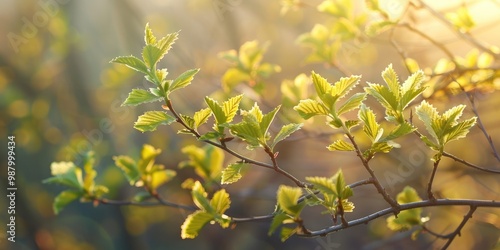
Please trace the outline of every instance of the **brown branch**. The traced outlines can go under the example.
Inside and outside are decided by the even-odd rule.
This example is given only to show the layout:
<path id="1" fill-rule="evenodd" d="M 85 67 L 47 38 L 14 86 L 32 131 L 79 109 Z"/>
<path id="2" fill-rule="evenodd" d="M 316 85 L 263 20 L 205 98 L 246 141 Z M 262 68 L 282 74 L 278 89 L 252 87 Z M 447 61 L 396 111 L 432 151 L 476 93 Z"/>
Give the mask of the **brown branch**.
<path id="1" fill-rule="evenodd" d="M 432 186 L 435 175 L 437 171 L 438 166 L 441 159 L 439 159 L 435 161 L 433 165 L 433 170 L 430 178 L 429 181 L 427 189 L 427 192 L 429 200 L 434 201 L 436 200 L 433 193 L 432 192 Z"/>
<path id="2" fill-rule="evenodd" d="M 476 211 L 477 207 L 472 205 L 471 206 L 469 212 L 464 217 L 464 218 L 460 224 L 456 229 L 455 231 L 450 234 L 449 235 L 448 241 L 446 243 L 442 248 L 443 250 L 448 248 L 457 235 L 460 236 L 461 236 L 461 230 L 472 216 L 472 214 Z"/>
<path id="3" fill-rule="evenodd" d="M 371 177 L 370 179 L 377 190 L 383 197 L 385 201 L 391 205 L 391 207 L 395 208 L 396 214 L 398 213 L 397 209 L 400 205 L 392 198 L 389 195 L 382 186 L 369 165 L 367 160 L 363 157 L 362 153 L 354 138 L 346 128 L 345 129 L 346 134 L 353 145 L 355 149 L 356 153 L 358 157 L 361 161 L 363 165 Z"/>
<path id="4" fill-rule="evenodd" d="M 446 157 L 450 158 L 465 165 L 478 170 L 490 173 L 499 174 L 500 174 L 500 170 L 494 170 L 480 167 L 467 161 L 466 161 L 451 154 L 446 152 L 443 152 L 442 155 Z"/>
<path id="5" fill-rule="evenodd" d="M 422 201 L 403 204 L 400 204 L 398 208 L 390 207 L 376 212 L 367 216 L 352 220 L 348 222 L 348 226 L 338 225 L 333 226 L 320 230 L 315 231 L 311 231 L 310 234 L 298 234 L 299 236 L 304 237 L 310 237 L 325 236 L 331 233 L 336 232 L 341 230 L 359 225 L 366 224 L 371 221 L 383 216 L 395 213 L 406 210 L 417 208 L 429 207 L 448 206 L 459 206 L 482 207 L 491 207 L 500 208 L 500 201 L 484 200 L 452 199 L 454 200 L 446 199 L 437 199 L 434 201 L 428 200 Z"/>

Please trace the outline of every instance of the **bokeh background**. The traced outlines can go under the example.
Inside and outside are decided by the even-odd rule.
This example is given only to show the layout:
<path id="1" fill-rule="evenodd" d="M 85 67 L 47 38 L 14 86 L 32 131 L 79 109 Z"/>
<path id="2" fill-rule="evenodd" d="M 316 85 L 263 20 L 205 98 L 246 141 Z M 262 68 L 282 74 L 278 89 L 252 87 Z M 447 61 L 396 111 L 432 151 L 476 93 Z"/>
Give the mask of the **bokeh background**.
<path id="1" fill-rule="evenodd" d="M 329 18 L 314 8 L 322 1 L 304 1 L 300 8 L 280 16 L 280 1 L 252 0 L 187 0 L 183 1 L 161 0 L 143 1 L 1 0 L 0 8 L 0 141 L 5 142 L 8 135 L 16 135 L 16 181 L 18 189 L 16 200 L 16 244 L 8 244 L 3 228 L 0 233 L 0 249 L 402 249 L 428 249 L 438 247 L 445 242 L 424 234 L 414 241 L 409 238 L 410 232 L 396 233 L 388 230 L 384 218 L 322 238 L 308 239 L 294 237 L 281 244 L 278 235 L 267 236 L 269 222 L 250 222 L 225 231 L 214 225 L 207 226 L 195 240 L 180 240 L 180 226 L 188 213 L 181 210 L 165 207 L 146 208 L 109 206 L 103 205 L 95 207 L 88 203 L 73 203 L 56 217 L 52 210 L 52 199 L 61 191 L 61 187 L 41 184 L 42 179 L 50 177 L 50 164 L 54 161 L 81 160 L 83 152 L 93 149 L 98 157 L 98 181 L 110 188 L 109 198 L 120 200 L 130 199 L 136 190 L 128 186 L 119 169 L 113 166 L 112 156 L 120 154 L 137 155 L 143 144 L 148 143 L 163 149 L 160 162 L 175 170 L 179 162 L 187 158 L 179 152 L 183 146 L 196 142 L 188 136 L 176 135 L 178 126 L 164 127 L 153 133 L 141 133 L 133 128 L 133 123 L 142 112 L 158 108 L 156 103 L 135 108 L 119 106 L 133 87 L 143 87 L 146 83 L 142 76 L 123 66 L 108 63 L 112 58 L 122 55 L 138 55 L 143 45 L 143 29 L 147 22 L 159 37 L 180 30 L 180 38 L 161 64 L 174 76 L 192 68 L 201 68 L 192 85 L 176 93 L 173 101 L 178 109 L 190 114 L 203 106 L 203 97 L 221 89 L 221 77 L 230 65 L 216 55 L 220 52 L 238 48 L 247 41 L 271 42 L 264 60 L 280 66 L 282 70 L 267 79 L 261 107 L 267 112 L 281 102 L 280 84 L 285 80 L 292 80 L 301 73 L 309 74 L 314 70 L 333 82 L 343 75 L 338 69 L 320 64 L 304 64 L 308 51 L 295 42 L 299 35 L 310 31 L 315 23 L 323 23 Z M 325 148 L 336 134 L 321 121 L 307 124 L 302 131 L 279 146 L 281 167 L 301 178 L 317 175 L 330 176 L 341 167 L 351 183 L 368 177 L 353 154 L 327 152 Z M 430 153 L 416 136 L 398 141 L 403 147 L 373 161 L 376 174 L 392 195 L 396 195 L 405 185 L 412 185 L 423 197 L 431 168 Z M 267 169 L 253 168 L 239 183 L 225 187 L 231 195 L 232 206 L 229 212 L 240 217 L 267 214 L 274 210 L 276 190 L 279 184 L 293 184 Z M 443 160 L 434 186 L 440 197 L 498 200 L 500 196 L 499 176 L 474 171 L 450 160 Z M 362 82 L 381 82 L 380 72 L 391 62 L 403 80 L 408 76 L 400 56 L 388 41 L 388 34 L 350 48 L 338 58 L 343 67 L 353 74 L 363 74 Z M 430 6 L 441 12 L 453 11 L 466 3 L 477 25 L 472 31 L 475 38 L 486 44 L 500 46 L 500 2 L 493 0 L 430 2 Z M 496 209 L 479 209 L 453 244 L 453 249 L 490 249 L 498 245 L 500 230 L 500 212 Z M 414 25 L 461 57 L 466 56 L 472 46 L 444 26 L 425 10 L 415 10 L 407 17 Z M 465 140 L 452 143 L 448 151 L 478 165 L 494 169 L 500 169 L 483 134 L 476 126 Z M 402 29 L 393 35 L 407 56 L 415 59 L 422 68 L 432 67 L 445 55 L 428 41 Z M 492 88 L 474 93 L 481 118 L 496 145 L 500 148 L 499 95 L 495 90 L 500 84 L 497 80 Z M 431 216 L 430 227 L 443 234 L 453 230 L 466 212 L 466 207 L 425 209 L 425 213 Z M 372 187 L 360 187 L 355 190 L 354 202 L 357 208 L 350 218 L 369 214 L 387 206 Z M 178 177 L 161 192 L 166 199 L 186 204 L 192 203 L 188 192 L 179 188 L 182 179 L 193 175 L 192 169 L 179 170 Z M 442 112 L 459 103 L 470 104 L 464 93 L 432 95 L 428 98 Z M 310 229 L 318 229 L 331 225 L 330 219 L 318 215 L 321 210 L 311 209 L 303 216 Z M 233 147 L 253 158 L 266 160 L 261 151 L 246 152 L 244 144 L 234 142 Z M 5 145 L 1 149 L 1 183 L 6 181 L 5 158 L 7 149 Z M 5 225 L 7 201 L 2 190 L 0 222 Z M 235 93 L 242 92 L 252 99 L 249 88 L 236 88 Z M 23 39 L 13 43 L 8 34 L 20 35 Z M 383 118 L 383 109 L 373 104 L 379 118 Z M 467 107 L 464 117 L 471 117 L 474 113 Z M 354 1 L 356 8 L 362 8 L 364 1 Z M 393 1 L 398 7 L 407 1 Z M 274 133 L 282 122 L 278 120 Z M 499 68 L 498 60 L 492 65 Z"/>

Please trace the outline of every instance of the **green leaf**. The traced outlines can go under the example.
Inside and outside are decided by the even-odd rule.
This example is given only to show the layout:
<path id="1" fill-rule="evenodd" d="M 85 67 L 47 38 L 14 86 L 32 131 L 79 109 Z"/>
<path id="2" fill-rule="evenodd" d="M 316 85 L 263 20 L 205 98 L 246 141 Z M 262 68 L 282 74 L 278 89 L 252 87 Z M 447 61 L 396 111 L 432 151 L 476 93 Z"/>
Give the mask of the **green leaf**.
<path id="1" fill-rule="evenodd" d="M 232 121 L 238 110 L 240 101 L 242 100 L 243 95 L 240 95 L 233 97 L 228 100 L 224 102 L 222 106 L 224 114 L 225 114 L 226 120 L 225 122 L 229 122 L 228 123 Z"/>
<path id="2" fill-rule="evenodd" d="M 169 92 L 173 92 L 173 91 L 178 89 L 183 88 L 189 85 L 194 78 L 197 72 L 198 73 L 200 69 L 190 69 L 180 75 L 174 80 L 170 86 L 169 91 Z"/>
<path id="3" fill-rule="evenodd" d="M 328 178 L 324 177 L 306 177 L 306 181 L 307 181 L 314 185 L 314 187 L 320 191 L 322 193 L 326 195 L 332 195 L 336 197 L 337 195 L 335 184 Z"/>
<path id="4" fill-rule="evenodd" d="M 435 128 L 438 121 L 439 117 L 437 110 L 430 104 L 427 101 L 423 100 L 420 105 L 415 108 L 416 109 L 416 113 L 419 118 L 423 122 L 426 127 L 427 131 L 432 135 L 432 137 L 439 141 L 437 134 L 441 132 L 439 131 L 435 131 Z"/>
<path id="5" fill-rule="evenodd" d="M 345 120 L 345 125 L 348 130 L 352 129 L 351 128 L 356 126 L 359 125 L 359 120 L 347 120 L 346 122 Z"/>
<path id="6" fill-rule="evenodd" d="M 377 142 L 381 135 L 382 128 L 380 126 L 376 121 L 376 119 L 375 115 L 371 109 L 367 107 L 363 104 L 360 109 L 358 113 L 358 115 L 359 119 L 363 121 L 365 125 L 364 124 L 363 130 L 367 136 L 371 139 L 372 142 Z"/>
<path id="7" fill-rule="evenodd" d="M 74 165 L 74 163 L 70 162 L 53 162 L 50 167 L 51 169 L 51 174 L 54 176 L 43 180 L 43 183 L 57 184 L 62 185 L 80 190 L 84 189 L 83 188 L 82 170 Z"/>
<path id="8" fill-rule="evenodd" d="M 205 97 L 205 101 L 214 115 L 215 117 L 216 123 L 219 124 L 219 125 L 227 122 L 227 117 L 223 109 L 216 100 L 211 99 L 213 98 Z"/>
<path id="9" fill-rule="evenodd" d="M 132 69 L 145 74 L 148 74 L 148 69 L 145 63 L 138 58 L 131 55 L 129 56 L 123 56 L 117 57 L 111 60 L 110 62 L 114 63 L 118 63 L 123 64 Z"/>
<path id="10" fill-rule="evenodd" d="M 201 183 L 198 181 L 196 181 L 192 189 L 192 194 L 193 200 L 196 206 L 202 210 L 208 212 L 212 214 L 214 213 L 214 210 L 211 205 L 209 200 L 207 198 L 207 194 Z"/>
<path id="11" fill-rule="evenodd" d="M 144 40 L 146 45 L 155 45 L 156 43 L 156 37 L 154 36 L 152 31 L 149 26 L 149 23 L 147 23 L 145 29 L 145 33 Z"/>
<path id="12" fill-rule="evenodd" d="M 281 212 L 282 213 L 278 213 L 274 216 L 269 229 L 268 234 L 270 236 L 275 232 L 278 227 L 286 221 L 291 219 L 290 218 L 289 215 L 286 214 Z"/>
<path id="13" fill-rule="evenodd" d="M 446 14 L 446 18 L 459 30 L 463 32 L 468 32 L 473 28 L 475 27 L 475 23 L 471 16 L 470 15 L 468 8 L 464 6 L 462 6 L 454 13 L 448 13 Z"/>
<path id="14" fill-rule="evenodd" d="M 146 90 L 140 89 L 133 89 L 129 94 L 127 98 L 122 104 L 121 106 L 136 106 L 140 104 L 158 101 L 162 101 L 163 97 L 159 97 L 152 93 Z"/>
<path id="15" fill-rule="evenodd" d="M 189 116 L 181 114 L 180 115 L 181 120 L 190 128 L 193 129 L 195 128 L 195 120 Z M 192 133 L 188 130 L 186 131 L 190 134 Z M 210 112 L 209 108 L 208 111 Z"/>
<path id="16" fill-rule="evenodd" d="M 203 228 L 206 224 L 214 219 L 214 217 L 212 214 L 202 211 L 196 211 L 188 216 L 184 222 L 181 227 L 181 237 L 182 239 L 186 239 L 188 238 L 193 239 L 198 236 L 199 231 Z"/>
<path id="17" fill-rule="evenodd" d="M 272 143 L 271 148 L 272 150 L 275 146 L 275 145 L 289 136 L 293 133 L 301 129 L 302 125 L 303 124 L 296 124 L 292 123 L 290 124 L 284 125 L 280 130 L 274 139 L 273 143 Z"/>
<path id="18" fill-rule="evenodd" d="M 386 114 L 390 113 L 387 111 L 392 111 L 397 110 L 398 106 L 398 101 L 393 93 L 390 92 L 388 88 L 379 84 L 368 83 L 369 87 L 366 87 L 365 90 L 368 94 L 372 95 L 385 109 L 386 107 Z"/>
<path id="19" fill-rule="evenodd" d="M 392 230 L 396 231 L 407 230 L 416 225 L 420 225 L 424 222 L 428 220 L 428 218 L 422 218 L 421 216 L 422 208 L 414 208 L 416 209 L 404 210 L 399 213 L 397 219 L 394 215 L 387 218 L 387 226 Z M 403 204 L 414 202 L 417 202 L 422 200 L 418 195 L 415 189 L 411 188 L 413 187 L 406 186 L 402 192 L 397 195 L 397 199 L 398 203 Z"/>
<path id="20" fill-rule="evenodd" d="M 302 118 L 307 120 L 308 119 L 314 116 L 321 115 L 327 115 L 329 114 L 329 110 L 328 110 L 321 104 L 318 101 L 310 99 L 305 99 L 307 100 L 301 100 L 298 105 L 294 107 L 294 110 L 296 110 Z"/>
<path id="21" fill-rule="evenodd" d="M 222 171 L 221 184 L 230 184 L 235 182 L 242 178 L 241 169 L 247 164 L 241 163 L 234 163 L 229 165 Z"/>
<path id="22" fill-rule="evenodd" d="M 332 94 L 335 98 L 335 99 L 344 97 L 344 96 L 348 94 L 348 92 L 358 84 L 361 77 L 362 76 L 352 75 L 354 76 L 347 77 L 343 77 L 338 81 L 334 84 L 330 94 Z"/>
<path id="23" fill-rule="evenodd" d="M 95 160 L 93 151 L 89 151 L 83 155 L 83 169 L 85 173 L 85 176 L 83 180 L 83 188 L 89 192 L 93 192 L 93 190 L 95 186 L 95 182 L 94 180 L 97 175 L 97 173 L 94 168 Z"/>
<path id="24" fill-rule="evenodd" d="M 401 90 L 402 94 L 400 102 L 400 107 L 401 109 L 405 109 L 409 104 L 412 101 L 425 90 L 425 88 L 421 86 L 425 79 L 425 75 L 423 71 L 422 70 L 418 70 L 410 76 L 407 79 L 403 84 Z"/>
<path id="25" fill-rule="evenodd" d="M 83 196 L 83 192 L 82 191 L 74 190 L 65 190 L 55 197 L 53 204 L 53 208 L 54 212 L 56 215 L 60 213 L 60 211 L 70 203 Z"/>
<path id="26" fill-rule="evenodd" d="M 208 119 L 212 113 L 210 109 L 211 108 L 206 108 L 196 112 L 195 113 L 193 117 L 194 121 L 194 128 L 196 129 L 201 125 L 207 122 Z"/>
<path id="27" fill-rule="evenodd" d="M 321 98 L 327 94 L 329 94 L 331 91 L 332 87 L 330 83 L 324 78 L 318 74 L 313 71 L 311 76 L 317 95 Z M 330 106 L 334 103 L 327 103 L 328 106 Z M 323 103 L 324 102 L 327 101 L 322 99 Z"/>
<path id="28" fill-rule="evenodd" d="M 281 229 L 280 238 L 282 242 L 283 242 L 287 240 L 290 237 L 296 233 L 298 229 L 297 227 L 295 228 L 284 227 Z"/>
<path id="29" fill-rule="evenodd" d="M 160 59 L 166 54 L 167 54 L 173 44 L 174 44 L 178 37 L 178 32 L 173 32 L 175 33 L 171 33 L 162 38 L 156 43 L 156 48 L 157 46 L 160 50 L 161 55 Z"/>
<path id="30" fill-rule="evenodd" d="M 231 201 L 230 200 L 229 195 L 224 189 L 220 189 L 222 190 L 217 191 L 214 195 L 210 202 L 211 207 L 214 209 L 217 214 L 222 215 L 230 206 Z"/>
<path id="31" fill-rule="evenodd" d="M 445 138 L 445 143 L 449 142 L 453 140 L 457 140 L 465 137 L 468 133 L 471 127 L 475 125 L 477 118 L 478 117 L 474 117 L 459 123 L 454 126 L 449 130 L 448 129 L 447 134 Z"/>
<path id="32" fill-rule="evenodd" d="M 416 130 L 416 128 L 412 125 L 406 122 L 405 123 L 399 124 L 390 134 L 386 136 L 382 139 L 379 141 L 388 141 L 401 137 L 410 133 Z"/>
<path id="33" fill-rule="evenodd" d="M 389 90 L 395 97 L 398 102 L 400 98 L 399 80 L 397 75 L 392 66 L 392 64 L 388 64 L 390 65 L 382 72 L 382 76 L 384 80 L 387 84 L 389 88 Z"/>
<path id="34" fill-rule="evenodd" d="M 261 134 L 262 134 L 258 123 L 254 122 L 253 123 L 244 121 L 240 123 L 231 125 L 230 126 L 231 133 L 246 141 L 251 147 L 257 147 L 261 145 L 261 140 L 260 142 Z"/>
<path id="35" fill-rule="evenodd" d="M 128 156 L 116 156 L 112 158 L 114 161 L 116 166 L 120 168 L 124 173 L 127 179 L 131 185 L 134 185 L 140 178 L 140 173 L 136 163 L 133 159 Z"/>
<path id="36" fill-rule="evenodd" d="M 271 123 L 274 119 L 281 106 L 282 105 L 280 105 L 276 107 L 276 108 L 265 115 L 263 115 L 261 120 L 260 123 L 260 130 L 262 135 L 265 136 L 266 136 Z"/>
<path id="37" fill-rule="evenodd" d="M 333 143 L 328 146 L 328 150 L 333 151 L 337 151 L 335 150 L 342 151 L 354 151 L 355 149 L 353 145 L 352 144 L 339 139 L 340 140 L 337 140 Z"/>
<path id="38" fill-rule="evenodd" d="M 341 115 L 354 109 L 359 108 L 359 107 L 365 99 L 366 97 L 366 93 L 357 93 L 352 96 L 342 105 L 341 105 L 337 111 L 337 115 Z"/>
<path id="39" fill-rule="evenodd" d="M 168 125 L 177 120 L 173 117 L 169 116 L 169 115 L 162 111 L 149 111 L 142 114 L 144 115 L 139 116 L 137 121 L 135 123 L 133 127 L 142 132 L 148 131 L 152 131 L 156 130 L 157 126 L 162 125 L 160 124 Z"/>
<path id="40" fill-rule="evenodd" d="M 199 140 L 203 141 L 204 140 L 212 140 L 218 138 L 222 136 L 223 135 L 216 131 L 212 131 L 208 132 L 204 134 L 199 137 Z"/>
<path id="41" fill-rule="evenodd" d="M 150 187 L 153 190 L 157 189 L 160 186 L 166 183 L 171 180 L 176 176 L 176 172 L 172 170 L 168 169 L 165 170 L 157 171 L 156 171 L 151 174 Z"/>
<path id="42" fill-rule="evenodd" d="M 156 64 L 160 59 L 162 57 L 162 53 L 160 49 L 152 45 L 146 45 L 143 49 L 142 55 L 144 62 L 149 69 L 153 69 L 156 65 Z"/>
<path id="43" fill-rule="evenodd" d="M 338 195 L 342 195 L 344 193 L 344 189 L 347 187 L 343 173 L 341 169 L 339 169 L 336 173 L 331 179 L 335 181 L 336 188 L 336 192 Z M 348 198 L 349 197 L 338 197 L 342 199 Z"/>
<path id="44" fill-rule="evenodd" d="M 297 188 L 285 186 L 286 185 L 281 185 L 278 190 L 277 195 L 278 204 L 282 210 L 291 215 L 297 218 L 301 211 L 304 206 L 304 203 L 298 204 L 299 199 L 302 194 L 302 192 L 301 188 Z"/>

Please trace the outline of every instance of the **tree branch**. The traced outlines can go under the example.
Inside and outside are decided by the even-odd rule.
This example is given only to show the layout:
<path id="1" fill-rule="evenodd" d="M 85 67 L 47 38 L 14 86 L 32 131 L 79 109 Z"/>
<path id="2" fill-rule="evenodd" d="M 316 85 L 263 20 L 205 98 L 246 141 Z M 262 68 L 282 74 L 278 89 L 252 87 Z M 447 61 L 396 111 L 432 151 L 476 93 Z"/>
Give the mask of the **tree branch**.
<path id="1" fill-rule="evenodd" d="M 299 236 L 304 237 L 309 237 L 326 236 L 327 234 L 342 230 L 343 229 L 363 224 L 365 224 L 382 216 L 402 211 L 417 208 L 429 207 L 446 206 L 459 206 L 482 207 L 491 207 L 500 208 L 500 201 L 482 200 L 454 199 L 456 200 L 442 199 L 437 199 L 434 201 L 428 200 L 422 201 L 403 204 L 400 204 L 398 208 L 390 207 L 361 218 L 349 221 L 348 222 L 348 227 L 341 224 L 329 227 L 321 230 L 315 231 L 311 231 L 310 234 L 298 234 Z"/>

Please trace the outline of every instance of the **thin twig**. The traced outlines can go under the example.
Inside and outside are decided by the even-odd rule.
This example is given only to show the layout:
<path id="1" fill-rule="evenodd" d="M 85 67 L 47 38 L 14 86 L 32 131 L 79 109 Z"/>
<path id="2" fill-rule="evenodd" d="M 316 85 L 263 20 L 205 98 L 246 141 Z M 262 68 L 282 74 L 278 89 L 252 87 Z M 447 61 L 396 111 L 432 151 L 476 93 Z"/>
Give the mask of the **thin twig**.
<path id="1" fill-rule="evenodd" d="M 146 207 L 151 206 L 165 206 L 174 208 L 178 208 L 189 211 L 193 211 L 197 210 L 197 208 L 193 206 L 189 206 L 180 204 L 173 203 L 162 199 L 157 199 L 158 202 L 143 202 L 125 201 L 121 201 L 105 199 L 95 199 L 94 201 L 99 203 L 100 204 L 110 205 L 125 206 L 142 206 Z"/>
<path id="2" fill-rule="evenodd" d="M 432 191 L 432 186 L 435 175 L 440 161 L 440 159 L 439 159 L 435 161 L 433 165 L 433 170 L 430 178 L 429 181 L 427 189 L 427 192 L 429 200 L 434 201 L 436 200 Z"/>
<path id="3" fill-rule="evenodd" d="M 442 155 L 446 157 L 450 158 L 465 165 L 481 171 L 487 172 L 489 173 L 500 174 L 500 170 L 494 170 L 480 167 L 476 165 L 464 160 L 457 157 L 449 153 L 445 152 L 443 152 Z"/>
<path id="4" fill-rule="evenodd" d="M 398 208 L 390 207 L 376 212 L 367 216 L 359 218 L 354 220 L 348 221 L 348 227 L 344 227 L 343 225 L 335 225 L 321 230 L 315 231 L 311 231 L 310 234 L 304 235 L 298 234 L 299 236 L 304 237 L 310 237 L 325 236 L 331 233 L 355 226 L 365 224 L 380 217 L 402 211 L 417 208 L 429 207 L 446 206 L 458 206 L 491 207 L 500 208 L 500 201 L 484 200 L 455 199 L 437 199 L 434 201 L 428 200 L 416 202 L 401 204 Z"/>
<path id="5" fill-rule="evenodd" d="M 460 236 L 461 236 L 461 230 L 472 216 L 472 215 L 478 207 L 471 205 L 469 212 L 464 217 L 462 221 L 455 231 L 450 234 L 449 235 L 448 241 L 446 243 L 441 249 L 444 250 L 448 248 L 453 241 L 457 235 Z"/>

